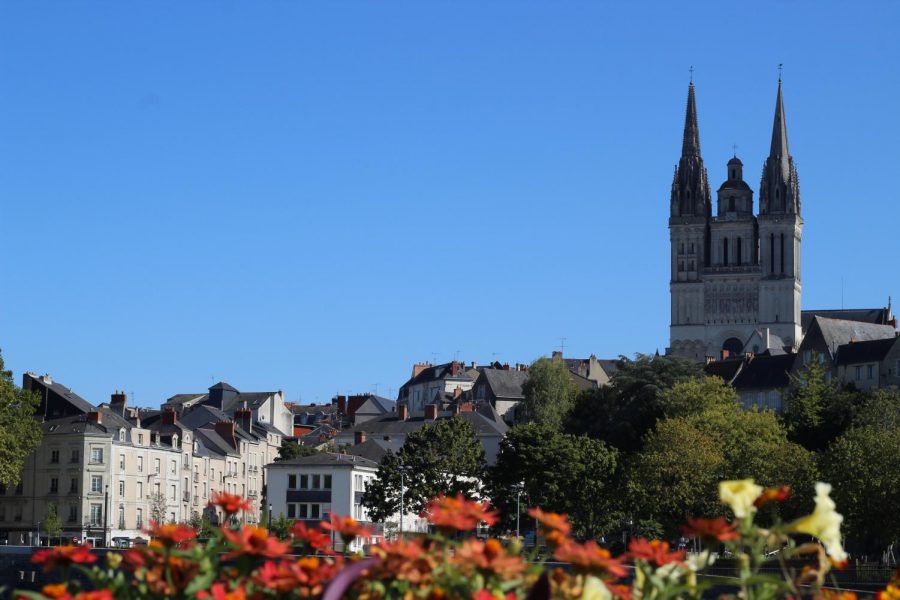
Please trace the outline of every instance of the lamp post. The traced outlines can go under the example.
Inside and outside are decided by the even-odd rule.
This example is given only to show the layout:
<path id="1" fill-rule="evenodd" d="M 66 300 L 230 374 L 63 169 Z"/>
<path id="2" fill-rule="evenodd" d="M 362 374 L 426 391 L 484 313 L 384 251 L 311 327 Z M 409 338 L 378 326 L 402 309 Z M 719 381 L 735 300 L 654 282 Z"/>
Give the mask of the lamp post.
<path id="1" fill-rule="evenodd" d="M 104 520 L 103 523 L 103 547 L 108 547 L 108 518 L 109 496 L 109 486 L 108 483 L 105 487 L 105 491 L 103 513 Z"/>
<path id="2" fill-rule="evenodd" d="M 399 465 L 401 487 L 400 492 L 400 511 L 399 532 L 399 536 L 402 538 L 404 526 L 404 506 L 405 484 L 404 477 L 408 467 L 403 464 Z"/>
<path id="3" fill-rule="evenodd" d="M 273 506 L 270 502 L 269 506 L 268 515 L 268 531 L 271 535 L 272 525 L 272 516 Z"/>
<path id="4" fill-rule="evenodd" d="M 520 538 L 520 517 L 521 513 L 520 506 L 520 500 L 524 487 L 524 482 L 520 482 L 517 487 L 517 502 L 516 525 L 516 536 L 518 541 Z"/>

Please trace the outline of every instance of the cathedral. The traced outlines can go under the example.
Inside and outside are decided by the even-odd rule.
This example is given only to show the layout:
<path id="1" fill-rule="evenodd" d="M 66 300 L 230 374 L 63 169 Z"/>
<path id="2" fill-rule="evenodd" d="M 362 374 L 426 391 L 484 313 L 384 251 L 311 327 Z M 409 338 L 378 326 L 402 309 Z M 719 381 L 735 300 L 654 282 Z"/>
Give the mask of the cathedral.
<path id="1" fill-rule="evenodd" d="M 801 311 L 800 244 L 803 224 L 797 171 L 789 151 L 781 81 L 779 78 L 769 156 L 765 159 L 759 190 L 759 211 L 755 212 L 753 191 L 743 178 L 743 163 L 734 155 L 724 168 L 724 182 L 717 188 L 715 208 L 701 150 L 694 85 L 689 85 L 681 156 L 672 181 L 669 225 L 671 246 L 671 318 L 669 354 L 699 360 L 739 354 L 749 347 L 756 351 L 777 347 L 796 350 L 801 341 Z"/>

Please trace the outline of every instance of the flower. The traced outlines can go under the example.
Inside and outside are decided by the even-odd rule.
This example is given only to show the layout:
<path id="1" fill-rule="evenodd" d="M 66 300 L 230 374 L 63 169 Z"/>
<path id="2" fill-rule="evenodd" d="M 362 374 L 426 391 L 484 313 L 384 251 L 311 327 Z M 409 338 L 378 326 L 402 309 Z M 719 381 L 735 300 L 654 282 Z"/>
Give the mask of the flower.
<path id="1" fill-rule="evenodd" d="M 475 529 L 481 521 L 493 526 L 497 519 L 497 512 L 489 510 L 489 503 L 469 500 L 458 494 L 455 498 L 441 495 L 431 501 L 428 505 L 425 512 L 429 521 L 440 529 L 446 532 L 461 531 L 467 531 Z"/>
<path id="2" fill-rule="evenodd" d="M 239 586 L 233 590 L 229 591 L 225 584 L 221 582 L 217 582 L 210 587 L 211 594 L 198 595 L 198 597 L 207 598 L 213 598 L 213 600 L 246 600 L 246 593 L 242 586 Z"/>
<path id="3" fill-rule="evenodd" d="M 242 511 L 251 511 L 252 509 L 248 501 L 240 496 L 231 494 L 224 492 L 213 492 L 209 506 L 216 506 L 222 508 L 226 515 L 230 516 Z"/>
<path id="4" fill-rule="evenodd" d="M 438 555 L 432 552 L 427 552 L 422 545 L 422 538 L 405 538 L 399 537 L 392 541 L 384 541 L 372 548 L 372 554 L 381 559 L 380 564 L 371 571 L 376 579 L 407 581 L 413 584 L 420 585 L 432 579 L 437 565 Z"/>
<path id="5" fill-rule="evenodd" d="M 494 575 L 504 580 L 512 579 L 521 574 L 525 569 L 526 565 L 520 556 L 508 554 L 498 540 L 492 538 L 485 541 L 470 538 L 463 541 L 451 558 L 451 562 L 459 567 L 460 571 L 466 574 L 471 574 L 476 570 L 487 576 Z"/>
<path id="6" fill-rule="evenodd" d="M 91 544 L 84 544 L 79 546 L 59 546 L 49 549 L 35 552 L 31 559 L 34 564 L 44 564 L 44 572 L 49 572 L 58 567 L 66 569 L 73 564 L 91 564 L 97 561 L 97 556 L 91 553 Z"/>
<path id="7" fill-rule="evenodd" d="M 565 543 L 571 531 L 571 526 L 565 514 L 561 514 L 543 511 L 539 508 L 532 508 L 527 512 L 530 516 L 538 521 L 542 533 L 551 547 L 558 547 Z"/>
<path id="8" fill-rule="evenodd" d="M 67 585 L 66 583 L 59 583 L 57 584 L 48 584 L 42 587 L 41 593 L 48 598 L 57 599 L 66 599 L 71 597 L 68 592 Z"/>
<path id="9" fill-rule="evenodd" d="M 103 589 L 99 590 L 82 592 L 74 596 L 74 600 L 115 600 L 114 596 L 111 590 L 107 589 Z"/>
<path id="10" fill-rule="evenodd" d="M 682 526 L 683 534 L 687 537 L 698 537 L 706 541 L 724 541 L 736 539 L 740 537 L 736 529 L 736 525 L 729 523 L 724 517 L 720 517 L 713 519 L 688 517 L 688 524 Z"/>
<path id="11" fill-rule="evenodd" d="M 169 548 L 180 545 L 195 538 L 197 534 L 193 528 L 184 524 L 162 524 L 151 521 L 150 526 L 146 531 L 153 539 L 158 541 L 165 547 Z"/>
<path id="12" fill-rule="evenodd" d="M 593 576 L 586 576 L 581 597 L 582 600 L 612 600 L 612 594 L 608 587 L 599 579 Z"/>
<path id="13" fill-rule="evenodd" d="M 755 501 L 763 493 L 763 488 L 755 484 L 753 479 L 725 481 L 719 482 L 719 490 L 720 500 L 731 508 L 736 518 L 742 519 L 756 512 Z"/>
<path id="14" fill-rule="evenodd" d="M 576 572 L 593 574 L 603 577 L 611 577 L 615 578 L 624 577 L 627 572 L 620 559 L 614 559 L 608 550 L 598 546 L 595 541 L 590 540 L 582 544 L 570 541 L 557 548 L 554 555 L 558 560 L 570 563 Z"/>
<path id="15" fill-rule="evenodd" d="M 836 511 L 836 505 L 830 497 L 831 485 L 826 483 L 818 482 L 815 487 L 816 491 L 815 506 L 812 514 L 796 520 L 788 526 L 788 530 L 807 534 L 817 538 L 821 541 L 827 553 L 835 564 L 842 565 L 847 561 L 847 556 L 843 549 L 841 541 L 840 526 L 844 517 Z"/>
<path id="16" fill-rule="evenodd" d="M 686 554 L 685 550 L 670 552 L 668 543 L 663 541 L 657 540 L 649 541 L 643 538 L 635 538 L 629 543 L 628 552 L 628 556 L 635 560 L 642 560 L 655 566 L 658 567 L 671 563 L 682 564 Z"/>
<path id="17" fill-rule="evenodd" d="M 226 560 L 242 555 L 272 558 L 278 558 L 289 550 L 289 545 L 270 536 L 266 529 L 253 526 L 245 526 L 238 530 L 222 529 L 222 535 L 237 548 L 222 557 Z"/>
<path id="18" fill-rule="evenodd" d="M 765 488 L 760 496 L 754 501 L 754 505 L 758 508 L 771 501 L 784 502 L 791 498 L 792 494 L 790 487 L 786 485 L 775 488 Z"/>
<path id="19" fill-rule="evenodd" d="M 303 546 L 305 550 L 314 553 L 319 552 L 330 553 L 331 541 L 330 536 L 324 533 L 318 528 L 309 528 L 303 521 L 297 521 L 290 532 L 296 545 Z"/>
<path id="20" fill-rule="evenodd" d="M 329 521 L 322 521 L 321 526 L 323 530 L 337 532 L 346 544 L 353 540 L 358 536 L 365 537 L 371 534 L 372 530 L 370 527 L 364 526 L 350 516 L 341 517 L 332 513 Z"/>

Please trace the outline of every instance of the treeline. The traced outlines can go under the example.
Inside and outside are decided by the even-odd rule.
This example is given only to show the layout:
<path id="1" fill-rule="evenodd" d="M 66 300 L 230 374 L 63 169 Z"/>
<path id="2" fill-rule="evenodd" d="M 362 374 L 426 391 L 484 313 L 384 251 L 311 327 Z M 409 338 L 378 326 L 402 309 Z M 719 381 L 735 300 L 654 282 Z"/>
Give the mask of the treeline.
<path id="1" fill-rule="evenodd" d="M 718 378 L 706 377 L 700 364 L 673 358 L 640 356 L 633 360 L 622 358 L 609 386 L 580 393 L 570 381 L 562 360 L 541 358 L 531 366 L 521 413 L 522 423 L 511 428 L 492 467 L 485 466 L 484 454 L 470 425 L 461 419 L 440 420 L 412 434 L 398 455 L 387 454 L 363 501 L 375 521 L 390 518 L 399 507 L 401 464 L 408 508 L 419 512 L 428 498 L 440 493 L 487 496 L 502 513 L 501 530 L 515 531 L 517 503 L 569 514 L 579 537 L 621 540 L 624 534 L 674 539 L 688 516 L 717 516 L 726 513 L 716 496 L 718 480 L 753 478 L 763 486 L 789 485 L 795 494 L 787 503 L 766 506 L 762 519 L 789 519 L 811 511 L 814 482 L 831 482 L 839 511 L 844 515 L 848 550 L 858 553 L 879 553 L 900 536 L 900 395 L 897 391 L 860 392 L 829 380 L 816 360 L 791 382 L 782 414 L 743 408 L 734 389 Z M 530 530 L 531 524 L 523 517 L 521 531 Z"/>

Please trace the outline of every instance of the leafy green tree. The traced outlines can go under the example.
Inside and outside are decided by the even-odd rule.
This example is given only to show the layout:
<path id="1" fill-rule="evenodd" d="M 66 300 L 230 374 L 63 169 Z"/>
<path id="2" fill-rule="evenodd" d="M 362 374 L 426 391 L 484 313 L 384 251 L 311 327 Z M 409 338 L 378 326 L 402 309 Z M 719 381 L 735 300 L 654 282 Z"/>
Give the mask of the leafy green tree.
<path id="1" fill-rule="evenodd" d="M 617 453 L 602 442 L 586 437 L 560 433 L 548 425 L 524 424 L 511 428 L 501 444 L 496 465 L 489 469 L 488 486 L 492 504 L 500 510 L 502 521 L 499 525 L 502 529 L 511 530 L 515 528 L 518 491 L 521 485 L 521 508 L 523 512 L 527 506 L 538 506 L 545 510 L 568 514 L 578 536 L 594 537 L 606 531 L 615 519 L 611 497 L 616 491 L 611 485 L 616 467 Z M 530 528 L 526 516 L 523 522 L 525 530 Z"/>
<path id="2" fill-rule="evenodd" d="M 293 520 L 288 518 L 283 514 L 279 514 L 279 516 L 272 520 L 271 529 L 271 533 L 279 539 L 284 540 L 290 536 L 291 529 L 293 525 Z"/>
<path id="3" fill-rule="evenodd" d="M 54 537 L 58 539 L 61 537 L 62 529 L 61 522 L 58 516 L 56 506 L 52 503 L 48 503 L 46 507 L 45 513 L 42 524 L 43 528 L 51 542 Z"/>
<path id="4" fill-rule="evenodd" d="M 570 411 L 564 420 L 563 429 L 565 433 L 576 435 L 585 435 L 595 439 L 602 439 L 608 431 L 613 430 L 612 418 L 616 409 L 618 396 L 615 389 L 607 384 L 594 389 L 584 390 L 579 392 Z"/>
<path id="5" fill-rule="evenodd" d="M 574 404 L 578 390 L 564 361 L 559 357 L 550 358 L 542 357 L 533 362 L 528 371 L 528 378 L 523 386 L 525 421 L 542 424 L 560 430 L 564 419 Z"/>
<path id="6" fill-rule="evenodd" d="M 900 430 L 900 391 L 893 389 L 877 390 L 864 396 L 860 406 L 853 418 L 853 427 L 873 427 L 890 430 Z"/>
<path id="7" fill-rule="evenodd" d="M 387 520 L 399 510 L 401 486 L 401 469 L 403 469 L 404 504 L 405 512 L 423 512 L 429 500 L 441 494 L 451 495 L 462 494 L 470 499 L 480 497 L 485 469 L 484 452 L 473 427 L 467 420 L 457 416 L 438 420 L 408 435 L 404 444 L 397 454 L 389 453 L 382 459 L 376 478 L 369 484 L 361 502 L 368 509 L 371 520 L 378 522 Z"/>
<path id="8" fill-rule="evenodd" d="M 26 459 L 41 443 L 42 435 L 40 424 L 35 419 L 35 413 L 39 405 L 39 398 L 37 394 L 18 387 L 13 382 L 12 372 L 4 369 L 4 361 L 0 353 L 0 483 L 7 485 L 14 485 L 20 482 L 22 468 Z"/>
<path id="9" fill-rule="evenodd" d="M 900 463 L 897 459 L 900 454 L 900 430 L 881 426 L 853 427 L 834 442 L 820 456 L 820 468 L 823 479 L 833 485 L 833 495 L 839 511 L 845 518 L 843 529 L 848 539 L 848 547 L 853 551 L 862 552 L 883 551 L 890 542 L 900 540 L 900 513 L 897 509 L 900 504 Z"/>
<path id="10" fill-rule="evenodd" d="M 288 460 L 318 454 L 319 451 L 311 447 L 302 445 L 296 442 L 283 442 L 279 450 L 279 454 L 275 461 Z"/>

